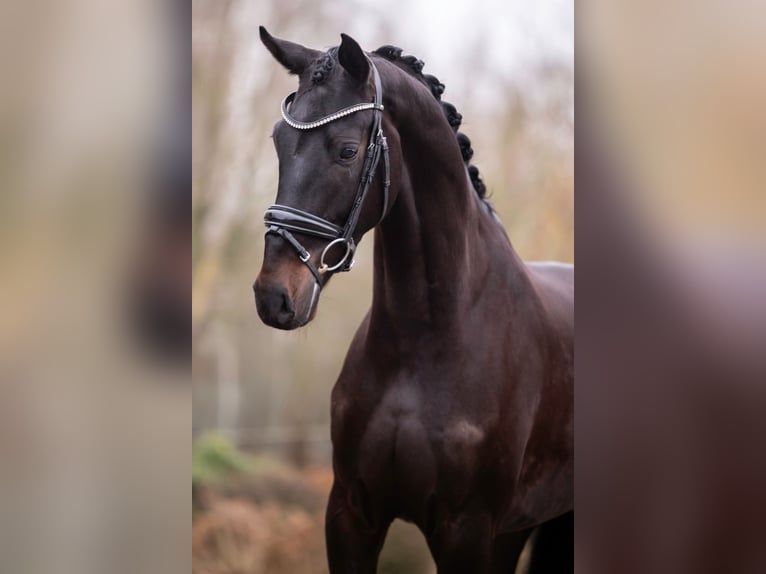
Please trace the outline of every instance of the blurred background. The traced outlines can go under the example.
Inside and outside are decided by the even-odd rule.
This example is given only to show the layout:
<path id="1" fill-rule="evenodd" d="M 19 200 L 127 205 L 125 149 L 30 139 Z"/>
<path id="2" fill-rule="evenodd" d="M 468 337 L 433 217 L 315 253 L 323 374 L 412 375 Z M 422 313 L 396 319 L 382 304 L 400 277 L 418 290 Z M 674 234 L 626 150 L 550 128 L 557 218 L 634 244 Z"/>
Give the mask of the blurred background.
<path id="1" fill-rule="evenodd" d="M 575 437 L 576 445 L 577 567 L 584 572 L 743 573 L 766 571 L 766 530 L 763 519 L 766 508 L 766 332 L 766 78 L 764 71 L 766 8 L 763 2 L 678 2 L 592 0 L 577 7 L 577 257 Z"/>
<path id="2" fill-rule="evenodd" d="M 0 571 L 19 573 L 120 573 L 189 571 L 191 385 L 190 381 L 191 321 L 191 128 L 189 29 L 191 7 L 182 1 L 65 0 L 61 2 L 0 2 L 0 327 Z"/>
<path id="3" fill-rule="evenodd" d="M 324 293 L 316 322 L 291 335 L 263 328 L 256 317 L 250 288 L 262 258 L 262 212 L 276 191 L 275 157 L 267 137 L 282 98 L 295 85 L 257 42 L 257 24 L 265 24 L 272 33 L 317 47 L 331 47 L 345 30 L 369 49 L 391 42 L 420 58 L 447 86 L 445 99 L 458 105 L 484 178 L 516 248 L 526 258 L 572 259 L 573 5 L 559 2 L 336 2 L 77 0 L 0 2 L 0 474 L 0 571 L 40 573 L 189 572 L 191 521 L 195 572 L 321 572 L 325 565 L 320 517 L 329 485 L 328 396 L 350 337 L 369 301 L 370 244 L 364 241 L 354 270 Z M 766 12 L 760 2 L 676 2 L 594 0 L 577 7 L 577 300 L 577 563 L 583 572 L 766 572 L 763 519 L 766 508 L 766 352 L 766 160 L 766 76 L 763 72 Z M 384 551 L 384 572 L 429 572 L 431 566 L 420 536 L 398 525 Z"/>
<path id="4" fill-rule="evenodd" d="M 446 86 L 444 100 L 454 103 L 463 116 L 463 131 L 472 139 L 476 163 L 515 247 L 523 258 L 573 261 L 574 153 L 574 18 L 572 1 L 547 0 L 533 3 L 489 0 L 461 3 L 356 0 L 336 2 L 258 0 L 195 0 L 192 7 L 193 179 L 193 294 L 194 572 L 313 573 L 326 571 L 323 535 L 323 511 L 332 478 L 330 465 L 329 398 L 351 338 L 371 301 L 372 237 L 362 242 L 353 272 L 340 277 L 322 296 L 316 318 L 307 328 L 288 333 L 264 327 L 256 314 L 251 286 L 260 268 L 263 254 L 263 210 L 274 201 L 277 185 L 277 159 L 269 136 L 283 97 L 295 88 L 296 80 L 272 59 L 258 38 L 257 27 L 264 24 L 273 35 L 323 50 L 339 43 L 340 32 L 352 35 L 368 52 L 384 44 L 395 44 L 426 62 L 425 72 L 436 75 Z M 381 558 L 381 572 L 416 574 L 434 571 L 425 544 L 416 529 L 396 523 Z"/>

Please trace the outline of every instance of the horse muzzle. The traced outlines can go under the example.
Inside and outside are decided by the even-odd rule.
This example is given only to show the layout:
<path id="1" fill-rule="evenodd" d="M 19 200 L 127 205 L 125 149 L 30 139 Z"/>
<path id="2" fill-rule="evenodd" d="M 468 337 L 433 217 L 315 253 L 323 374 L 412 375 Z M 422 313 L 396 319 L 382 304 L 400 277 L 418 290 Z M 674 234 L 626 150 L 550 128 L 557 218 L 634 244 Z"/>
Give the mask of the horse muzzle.
<path id="1" fill-rule="evenodd" d="M 267 281 L 259 277 L 253 285 L 256 306 L 259 317 L 266 325 L 283 330 L 293 330 L 305 325 L 314 317 L 320 287 L 314 281 L 302 291 L 309 291 L 298 296 L 292 295 L 289 288 L 280 282 Z"/>

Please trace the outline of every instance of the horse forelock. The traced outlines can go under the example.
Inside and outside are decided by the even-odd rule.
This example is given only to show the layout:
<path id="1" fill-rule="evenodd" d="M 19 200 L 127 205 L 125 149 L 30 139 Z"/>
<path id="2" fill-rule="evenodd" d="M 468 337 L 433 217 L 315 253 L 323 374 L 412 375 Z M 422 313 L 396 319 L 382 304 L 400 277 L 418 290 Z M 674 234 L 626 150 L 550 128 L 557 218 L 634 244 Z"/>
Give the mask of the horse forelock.
<path id="1" fill-rule="evenodd" d="M 337 47 L 333 47 L 326 52 L 322 54 L 315 60 L 310 69 L 310 76 L 312 84 L 316 85 L 320 85 L 326 82 L 331 75 L 337 63 Z"/>

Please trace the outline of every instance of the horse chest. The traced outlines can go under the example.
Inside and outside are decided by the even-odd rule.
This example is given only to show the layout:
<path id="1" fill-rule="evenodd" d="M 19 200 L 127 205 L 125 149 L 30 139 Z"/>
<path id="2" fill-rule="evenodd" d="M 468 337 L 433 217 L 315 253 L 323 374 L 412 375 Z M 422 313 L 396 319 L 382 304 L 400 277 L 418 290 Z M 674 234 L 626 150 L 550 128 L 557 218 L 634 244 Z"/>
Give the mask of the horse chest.
<path id="1" fill-rule="evenodd" d="M 333 410 L 334 425 L 342 436 L 336 445 L 336 453 L 341 453 L 337 470 L 350 481 L 361 480 L 370 492 L 379 494 L 383 498 L 395 497 L 404 512 L 417 515 L 430 496 L 443 492 L 449 492 L 460 498 L 470 491 L 480 447 L 485 442 L 487 431 L 481 424 L 455 409 L 439 408 L 416 384 L 393 385 L 366 409 L 354 411 L 349 406 L 355 403 L 342 401 Z"/>

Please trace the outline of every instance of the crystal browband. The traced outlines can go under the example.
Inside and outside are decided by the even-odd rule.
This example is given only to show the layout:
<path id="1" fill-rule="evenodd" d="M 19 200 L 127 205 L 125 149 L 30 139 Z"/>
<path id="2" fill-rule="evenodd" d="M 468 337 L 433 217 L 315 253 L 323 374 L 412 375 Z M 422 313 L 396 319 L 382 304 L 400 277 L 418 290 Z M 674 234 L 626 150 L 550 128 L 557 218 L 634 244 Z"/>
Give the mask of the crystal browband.
<path id="1" fill-rule="evenodd" d="M 281 113 L 283 118 L 288 125 L 296 129 L 303 130 L 308 130 L 317 128 L 354 113 L 370 109 L 382 111 L 384 105 L 377 103 L 370 102 L 368 103 L 361 103 L 353 105 L 311 122 L 303 122 L 294 118 L 289 114 L 288 107 L 296 97 L 296 91 L 285 97 L 281 105 Z"/>

